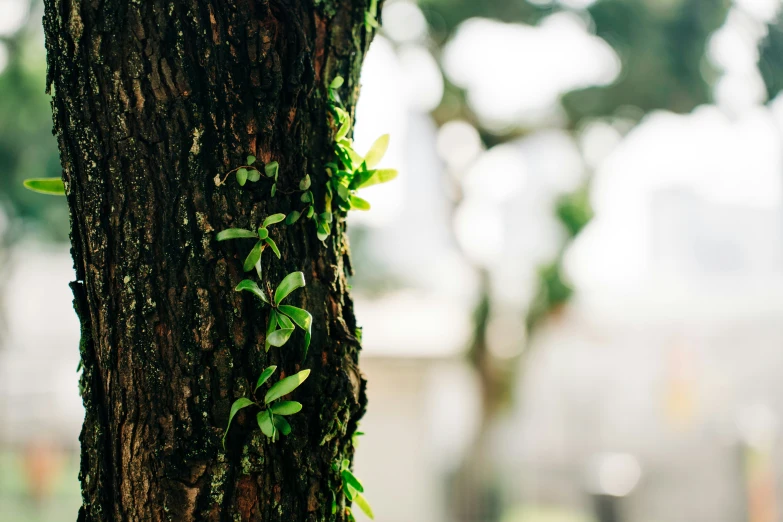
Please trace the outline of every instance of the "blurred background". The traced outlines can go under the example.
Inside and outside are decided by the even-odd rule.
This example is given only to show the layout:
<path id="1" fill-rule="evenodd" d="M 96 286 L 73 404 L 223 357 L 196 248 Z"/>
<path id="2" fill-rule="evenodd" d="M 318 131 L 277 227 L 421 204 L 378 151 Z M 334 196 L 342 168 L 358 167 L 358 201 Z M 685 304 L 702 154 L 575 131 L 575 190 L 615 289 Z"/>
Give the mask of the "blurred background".
<path id="1" fill-rule="evenodd" d="M 369 379 L 370 404 L 356 466 L 380 522 L 779 522 L 783 520 L 783 100 L 783 29 L 781 0 L 387 0 L 382 15 L 383 27 L 366 60 L 356 128 L 357 149 L 362 153 L 380 133 L 391 132 L 392 143 L 384 164 L 401 169 L 397 182 L 365 191 L 373 211 L 351 214 L 349 231 L 357 274 L 352 284 L 365 344 L 362 366 Z M 67 284 L 72 278 L 65 203 L 22 190 L 23 177 L 60 175 L 45 82 L 41 4 L 28 0 L 0 0 L 0 521 L 73 521 L 79 505 L 78 436 L 83 413 L 77 387 L 78 329 Z"/>

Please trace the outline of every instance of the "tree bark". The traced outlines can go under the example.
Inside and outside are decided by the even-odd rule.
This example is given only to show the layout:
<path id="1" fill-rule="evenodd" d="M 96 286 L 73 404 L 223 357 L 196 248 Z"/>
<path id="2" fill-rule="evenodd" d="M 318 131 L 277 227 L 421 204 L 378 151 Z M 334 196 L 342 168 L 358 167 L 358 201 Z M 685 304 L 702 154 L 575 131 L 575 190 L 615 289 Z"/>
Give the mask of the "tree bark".
<path id="1" fill-rule="evenodd" d="M 255 229 L 267 215 L 300 207 L 299 194 L 287 195 L 309 173 L 316 201 L 324 201 L 325 162 L 330 161 L 334 131 L 329 120 L 325 85 L 339 74 L 347 80 L 339 92 L 351 114 L 358 91 L 359 70 L 372 35 L 363 22 L 370 0 L 171 0 L 119 1 L 46 0 L 44 24 L 48 57 L 48 87 L 54 86 L 52 107 L 71 217 L 75 307 L 81 321 L 82 395 L 86 412 L 81 438 L 82 521 L 234 520 L 299 521 L 345 520 L 341 480 L 332 463 L 353 457 L 352 436 L 366 405 L 365 382 L 357 366 L 360 347 L 346 277 L 350 264 L 344 223 L 336 223 L 326 242 L 317 241 L 314 224 L 304 219 L 269 229 L 283 253 L 280 261 L 268 252 L 262 257 L 264 278 L 274 286 L 289 272 L 304 271 L 307 287 L 292 294 L 288 301 L 311 312 L 315 321 L 308 359 L 302 360 L 303 335 L 298 330 L 285 347 L 263 351 L 268 308 L 245 292 L 235 292 L 249 248 L 243 241 L 215 242 L 216 232 L 233 227 Z M 260 433 L 253 414 L 242 412 L 234 419 L 224 452 L 221 443 L 232 401 L 249 393 L 262 368 L 278 364 L 277 379 L 308 367 L 312 375 L 293 395 L 305 408 L 290 419 L 294 433 L 274 443 Z M 240 188 L 233 179 L 218 188 L 214 177 L 244 163 L 247 154 L 280 164 L 279 192 L 273 199 L 266 179 Z"/>

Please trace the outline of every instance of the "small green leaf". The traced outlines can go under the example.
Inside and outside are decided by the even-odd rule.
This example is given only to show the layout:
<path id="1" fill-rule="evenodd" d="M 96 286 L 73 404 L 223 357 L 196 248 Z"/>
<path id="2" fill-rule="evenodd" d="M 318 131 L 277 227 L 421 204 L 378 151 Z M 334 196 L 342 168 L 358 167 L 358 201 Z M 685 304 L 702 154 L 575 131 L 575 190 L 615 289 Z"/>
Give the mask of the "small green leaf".
<path id="1" fill-rule="evenodd" d="M 268 410 L 261 411 L 257 415 L 257 422 L 259 427 L 263 434 L 270 438 L 274 437 L 275 432 L 275 428 L 274 426 Z"/>
<path id="2" fill-rule="evenodd" d="M 260 260 L 264 245 L 263 241 L 258 241 L 253 248 L 247 257 L 244 263 L 243 268 L 245 272 L 251 271 L 259 260 Z"/>
<path id="3" fill-rule="evenodd" d="M 365 188 L 373 185 L 385 183 L 394 179 L 397 177 L 398 173 L 397 169 L 379 169 L 374 171 L 374 174 L 358 188 Z"/>
<path id="4" fill-rule="evenodd" d="M 370 148 L 364 160 L 368 169 L 372 169 L 378 164 L 385 154 L 388 148 L 390 138 L 389 134 L 384 134 L 376 140 Z"/>
<path id="5" fill-rule="evenodd" d="M 267 296 L 259 287 L 256 282 L 248 279 L 244 279 L 238 284 L 235 289 L 237 291 L 248 291 L 255 295 L 259 298 L 265 303 L 270 304 Z"/>
<path id="6" fill-rule="evenodd" d="M 300 196 L 300 201 L 305 203 L 309 203 L 312 202 L 312 194 L 309 190 Z"/>
<path id="7" fill-rule="evenodd" d="M 346 118 L 343 122 L 337 133 L 335 137 L 335 141 L 339 141 L 347 135 L 350 130 L 351 126 L 351 122 L 350 118 Z"/>
<path id="8" fill-rule="evenodd" d="M 270 247 L 279 259 L 281 258 L 281 254 L 275 242 L 270 238 L 266 238 L 265 240 L 266 242 Z"/>
<path id="9" fill-rule="evenodd" d="M 257 237 L 263 240 L 267 238 L 268 238 L 268 229 L 267 229 L 263 227 L 259 227 Z"/>
<path id="10" fill-rule="evenodd" d="M 278 313 L 277 315 L 278 323 L 282 329 L 294 329 L 294 325 L 290 318 L 283 314 Z"/>
<path id="11" fill-rule="evenodd" d="M 303 358 L 306 358 L 311 339 L 312 319 L 312 315 L 304 309 L 288 305 L 279 305 L 279 311 L 291 318 L 305 333 L 305 339 L 304 354 Z"/>
<path id="12" fill-rule="evenodd" d="M 317 225 L 317 236 L 320 241 L 325 241 L 330 234 L 331 230 L 329 223 L 319 219 Z"/>
<path id="13" fill-rule="evenodd" d="M 266 341 L 269 345 L 277 347 L 281 347 L 286 344 L 294 330 L 293 327 L 289 329 L 279 329 L 274 331 L 268 336 Z"/>
<path id="14" fill-rule="evenodd" d="M 286 419 L 281 416 L 273 415 L 273 421 L 275 426 L 280 433 L 285 436 L 289 435 L 291 433 L 292 429 L 290 425 Z"/>
<path id="15" fill-rule="evenodd" d="M 336 188 L 337 188 L 337 192 L 341 199 L 346 200 L 344 201 L 349 201 L 350 195 L 349 189 L 344 185 L 340 184 L 338 184 Z"/>
<path id="16" fill-rule="evenodd" d="M 307 190 L 310 188 L 311 184 L 311 180 L 309 174 L 307 174 L 300 182 L 299 186 L 300 190 Z"/>
<path id="17" fill-rule="evenodd" d="M 273 161 L 266 164 L 264 168 L 265 173 L 267 177 L 276 177 L 278 173 L 279 169 L 279 165 L 277 161 Z"/>
<path id="18" fill-rule="evenodd" d="M 364 492 L 364 488 L 360 481 L 353 474 L 349 469 L 343 469 L 341 473 L 344 483 L 345 483 L 351 486 L 357 491 L 361 493 Z"/>
<path id="19" fill-rule="evenodd" d="M 343 490 L 345 494 L 345 495 L 349 501 L 353 501 L 355 495 L 355 491 L 349 484 L 345 483 L 343 485 Z"/>
<path id="20" fill-rule="evenodd" d="M 234 401 L 231 407 L 230 412 L 228 423 L 222 440 L 224 449 L 225 451 L 225 441 L 232 421 L 237 412 L 244 408 L 249 406 L 255 404 L 252 400 L 243 397 Z"/>
<path id="21" fill-rule="evenodd" d="M 277 187 L 277 183 L 274 183 L 271 188 L 270 194 L 272 198 L 273 197 L 274 197 L 276 193 Z"/>
<path id="22" fill-rule="evenodd" d="M 298 271 L 290 273 L 281 281 L 276 290 L 274 296 L 276 306 L 293 291 L 299 288 L 306 286 L 304 275 L 302 272 Z"/>
<path id="23" fill-rule="evenodd" d="M 245 185 L 248 178 L 248 173 L 247 169 L 243 168 L 239 168 L 236 173 L 236 177 L 238 182 L 240 186 L 244 186 Z"/>
<path id="24" fill-rule="evenodd" d="M 23 184 L 25 188 L 43 194 L 63 196 L 65 195 L 65 189 L 64 184 L 61 178 L 51 177 L 53 178 L 35 178 L 24 180 Z"/>
<path id="25" fill-rule="evenodd" d="M 254 164 L 256 160 L 256 157 L 252 155 L 248 155 L 246 159 L 248 167 L 249 166 Z"/>
<path id="26" fill-rule="evenodd" d="M 270 388 L 265 397 L 265 403 L 268 404 L 277 399 L 290 393 L 302 384 L 306 380 L 310 373 L 310 369 L 306 369 L 283 379 L 278 382 Z"/>
<path id="27" fill-rule="evenodd" d="M 340 76 L 336 76 L 332 81 L 329 87 L 332 89 L 336 89 L 340 88 L 343 84 L 344 82 L 344 78 Z"/>
<path id="28" fill-rule="evenodd" d="M 285 223 L 287 225 L 291 225 L 299 220 L 299 219 L 301 215 L 299 211 L 291 211 L 286 218 Z"/>
<path id="29" fill-rule="evenodd" d="M 367 13 L 365 13 L 365 24 L 367 27 L 368 31 L 372 28 L 377 29 L 380 27 L 376 19 L 371 14 Z"/>
<path id="30" fill-rule="evenodd" d="M 252 231 L 244 229 L 231 228 L 231 229 L 224 230 L 218 233 L 216 237 L 217 241 L 222 241 L 241 238 L 258 238 L 257 234 Z"/>
<path id="31" fill-rule="evenodd" d="M 286 218 L 285 214 L 281 213 L 277 213 L 267 217 L 264 221 L 263 224 L 264 227 L 278 223 L 282 221 Z"/>
<path id="32" fill-rule="evenodd" d="M 302 408 L 302 404 L 298 402 L 294 401 L 283 401 L 271 405 L 270 410 L 273 413 L 277 415 L 292 415 L 298 413 Z"/>
<path id="33" fill-rule="evenodd" d="M 355 494 L 353 501 L 365 514 L 369 519 L 374 520 L 374 515 L 371 507 L 364 496 L 360 494 Z"/>
<path id="34" fill-rule="evenodd" d="M 306 218 L 310 219 L 313 217 L 314 213 L 314 208 L 312 205 L 308 207 Z"/>
<path id="35" fill-rule="evenodd" d="M 327 223 L 331 223 L 333 220 L 333 214 L 330 212 L 324 212 L 319 215 L 321 219 L 322 220 Z"/>
<path id="36" fill-rule="evenodd" d="M 351 195 L 350 199 L 351 207 L 352 209 L 361 210 L 365 211 L 370 210 L 370 203 L 363 199 L 359 197 Z"/>
<path id="37" fill-rule="evenodd" d="M 261 176 L 259 171 L 255 169 L 250 169 L 248 172 L 248 181 L 252 182 L 256 182 L 259 181 Z"/>
<path id="38" fill-rule="evenodd" d="M 276 371 L 277 367 L 273 365 L 265 368 L 259 377 L 254 389 L 254 393 L 270 378 L 272 374 Z"/>
<path id="39" fill-rule="evenodd" d="M 269 338 L 276 329 L 278 325 L 277 314 L 276 310 L 272 309 L 269 315 L 266 333 L 265 347 L 265 351 L 268 352 L 271 345 L 269 342 Z"/>

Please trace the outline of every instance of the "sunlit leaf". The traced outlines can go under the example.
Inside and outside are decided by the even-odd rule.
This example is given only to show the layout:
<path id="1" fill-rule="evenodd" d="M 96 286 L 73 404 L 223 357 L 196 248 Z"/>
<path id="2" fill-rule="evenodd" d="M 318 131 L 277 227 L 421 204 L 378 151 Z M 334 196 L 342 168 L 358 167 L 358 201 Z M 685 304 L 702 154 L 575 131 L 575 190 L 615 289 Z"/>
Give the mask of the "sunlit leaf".
<path id="1" fill-rule="evenodd" d="M 255 387 L 254 392 L 266 382 L 276 370 L 277 366 L 273 365 L 265 368 L 259 377 Z"/>
<path id="2" fill-rule="evenodd" d="M 269 410 L 265 410 L 257 414 L 257 422 L 260 429 L 264 435 L 271 438 L 274 436 L 275 428 L 272 421 Z"/>
<path id="3" fill-rule="evenodd" d="M 281 305 L 277 308 L 284 314 L 291 318 L 298 326 L 304 330 L 305 334 L 304 358 L 306 358 L 311 339 L 312 319 L 312 315 L 304 309 L 288 305 Z"/>
<path id="4" fill-rule="evenodd" d="M 268 236 L 268 229 L 264 228 L 265 227 L 260 227 L 258 230 L 258 237 L 263 240 L 267 238 Z"/>
<path id="5" fill-rule="evenodd" d="M 294 329 L 294 325 L 290 318 L 282 314 L 278 313 L 277 315 L 278 323 L 282 329 Z"/>
<path id="6" fill-rule="evenodd" d="M 224 230 L 217 234 L 216 238 L 218 241 L 222 241 L 241 238 L 252 238 L 257 239 L 258 237 L 256 233 L 252 231 L 244 229 L 231 228 L 231 229 Z"/>
<path id="7" fill-rule="evenodd" d="M 246 159 L 248 167 L 249 166 L 254 164 L 256 160 L 256 157 L 252 155 L 248 155 Z"/>
<path id="8" fill-rule="evenodd" d="M 277 161 L 273 161 L 266 164 L 264 168 L 265 173 L 267 177 L 275 177 L 278 173 L 279 169 L 279 165 Z"/>
<path id="9" fill-rule="evenodd" d="M 245 185 L 248 178 L 248 170 L 244 168 L 239 168 L 236 173 L 236 177 L 238 182 L 240 186 L 244 186 Z"/>
<path id="10" fill-rule="evenodd" d="M 290 393 L 302 384 L 306 380 L 310 373 L 310 369 L 306 369 L 283 379 L 278 382 L 270 388 L 265 397 L 265 403 L 268 404 L 277 399 Z"/>
<path id="11" fill-rule="evenodd" d="M 259 181 L 261 176 L 259 171 L 255 169 L 250 169 L 248 172 L 248 181 L 252 182 L 256 182 Z"/>
<path id="12" fill-rule="evenodd" d="M 250 292 L 259 298 L 265 303 L 270 304 L 267 296 L 258 285 L 257 283 L 249 279 L 245 279 L 238 284 L 235 289 L 237 291 L 246 291 Z"/>
<path id="13" fill-rule="evenodd" d="M 269 345 L 277 347 L 281 347 L 286 344 L 294 330 L 293 328 L 279 329 L 274 331 L 269 335 L 267 337 L 266 341 Z"/>
<path id="14" fill-rule="evenodd" d="M 271 345 L 269 342 L 269 338 L 276 329 L 278 325 L 277 314 L 276 310 L 272 309 L 269 315 L 266 333 L 265 350 L 268 352 Z"/>
<path id="15" fill-rule="evenodd" d="M 350 118 L 345 118 L 337 133 L 335 137 L 335 141 L 339 141 L 347 135 L 350 130 L 351 126 L 351 122 Z"/>
<path id="16" fill-rule="evenodd" d="M 374 168 L 380 161 L 386 153 L 389 143 L 390 138 L 389 134 L 384 134 L 376 140 L 370 148 L 364 159 L 365 162 L 368 169 Z"/>
<path id="17" fill-rule="evenodd" d="M 353 501 L 365 514 L 369 519 L 374 520 L 374 515 L 371 507 L 364 496 L 360 494 L 355 494 Z"/>
<path id="18" fill-rule="evenodd" d="M 276 306 L 293 291 L 306 285 L 304 274 L 299 271 L 290 273 L 281 281 L 276 290 L 274 296 Z"/>
<path id="19" fill-rule="evenodd" d="M 280 415 L 292 415 L 298 413 L 302 408 L 302 404 L 298 402 L 294 401 L 281 401 L 270 406 L 270 411 L 275 414 Z"/>
<path id="20" fill-rule="evenodd" d="M 330 234 L 331 230 L 329 223 L 319 219 L 317 225 L 317 236 L 319 240 L 324 241 L 327 239 Z"/>
<path id="21" fill-rule="evenodd" d="M 265 239 L 267 246 L 268 244 L 278 258 L 279 259 L 281 258 L 281 254 L 275 242 L 271 238 L 267 238 Z"/>
<path id="22" fill-rule="evenodd" d="M 377 169 L 371 177 L 367 179 L 364 183 L 360 185 L 360 188 L 365 188 L 373 185 L 385 183 L 394 179 L 398 176 L 398 172 L 396 169 Z"/>
<path id="23" fill-rule="evenodd" d="M 353 487 L 356 491 L 360 492 L 364 492 L 364 488 L 360 481 L 355 476 L 351 471 L 347 469 L 343 469 L 341 473 L 344 483 L 345 483 Z"/>
<path id="24" fill-rule="evenodd" d="M 309 189 L 311 185 L 311 180 L 309 174 L 308 174 L 301 180 L 299 185 L 299 189 L 304 191 Z"/>
<path id="25" fill-rule="evenodd" d="M 274 197 L 276 193 L 277 187 L 277 185 L 278 184 L 274 183 L 271 188 L 270 194 L 272 198 L 273 197 Z"/>
<path id="26" fill-rule="evenodd" d="M 258 262 L 259 261 L 264 247 L 264 243 L 262 241 L 258 241 L 253 248 L 245 260 L 243 267 L 245 272 L 251 271 Z"/>
<path id="27" fill-rule="evenodd" d="M 232 421 L 235 415 L 242 409 L 256 403 L 246 397 L 235 400 L 231 407 L 230 412 L 228 423 L 222 440 L 224 449 L 225 451 L 225 441 Z"/>
<path id="28" fill-rule="evenodd" d="M 286 216 L 282 213 L 277 213 L 267 217 L 263 222 L 264 227 L 278 223 L 284 220 Z"/>
<path id="29" fill-rule="evenodd" d="M 365 211 L 370 210 L 370 203 L 363 199 L 359 197 L 355 196 L 350 196 L 351 209 L 361 210 Z"/>
<path id="30" fill-rule="evenodd" d="M 25 188 L 43 194 L 63 196 L 65 195 L 65 188 L 62 179 L 53 177 L 54 178 L 35 178 L 24 180 L 23 184 Z"/>
<path id="31" fill-rule="evenodd" d="M 331 82 L 329 87 L 332 89 L 336 89 L 340 88 L 343 84 L 344 82 L 344 78 L 340 76 L 336 76 Z"/>

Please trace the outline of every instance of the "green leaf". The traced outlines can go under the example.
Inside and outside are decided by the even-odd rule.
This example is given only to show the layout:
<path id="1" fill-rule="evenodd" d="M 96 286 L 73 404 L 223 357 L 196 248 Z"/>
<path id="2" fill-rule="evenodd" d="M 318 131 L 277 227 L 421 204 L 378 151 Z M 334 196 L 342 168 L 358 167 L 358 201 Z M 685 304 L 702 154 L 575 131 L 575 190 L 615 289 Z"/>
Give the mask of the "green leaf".
<path id="1" fill-rule="evenodd" d="M 345 137 L 349 133 L 351 126 L 351 122 L 350 118 L 346 118 L 343 122 L 337 133 L 335 137 L 335 141 L 339 141 Z"/>
<path id="2" fill-rule="evenodd" d="M 292 415 L 297 413 L 302 410 L 302 404 L 298 402 L 294 401 L 282 401 L 271 405 L 270 410 L 273 413 L 277 415 Z"/>
<path id="3" fill-rule="evenodd" d="M 299 219 L 301 215 L 299 211 L 291 211 L 286 218 L 285 223 L 287 225 L 291 225 L 299 220 Z"/>
<path id="4" fill-rule="evenodd" d="M 365 188 L 373 185 L 385 183 L 394 179 L 397 177 L 398 173 L 397 169 L 379 169 L 374 171 L 374 174 L 362 184 L 361 184 L 359 188 Z"/>
<path id="5" fill-rule="evenodd" d="M 247 163 L 248 166 L 253 164 L 256 160 L 256 157 L 252 155 L 248 155 L 246 159 Z"/>
<path id="6" fill-rule="evenodd" d="M 369 13 L 365 13 L 365 23 L 367 27 L 367 29 L 373 28 L 377 29 L 380 27 L 377 21 L 374 16 L 373 16 Z"/>
<path id="7" fill-rule="evenodd" d="M 267 229 L 263 227 L 258 228 L 258 232 L 257 236 L 261 239 L 263 240 L 267 238 L 269 234 L 268 233 L 268 229 Z"/>
<path id="8" fill-rule="evenodd" d="M 336 89 L 340 88 L 343 84 L 344 82 L 344 78 L 340 76 L 336 76 L 332 81 L 329 87 L 332 89 Z"/>
<path id="9" fill-rule="evenodd" d="M 300 180 L 299 189 L 304 191 L 309 189 L 311 185 L 311 180 L 309 174 L 307 174 L 301 181 Z"/>
<path id="10" fill-rule="evenodd" d="M 257 239 L 258 237 L 256 233 L 252 231 L 244 229 L 231 228 L 231 229 L 224 230 L 218 233 L 216 237 L 217 241 L 222 241 L 234 239 L 245 238 L 253 238 Z"/>
<path id="11" fill-rule="evenodd" d="M 329 223 L 319 219 L 317 225 L 317 236 L 320 241 L 325 241 L 330 234 L 331 230 Z"/>
<path id="12" fill-rule="evenodd" d="M 244 279 L 238 284 L 235 289 L 237 291 L 248 291 L 255 295 L 259 298 L 265 303 L 270 304 L 267 296 L 261 289 L 256 282 L 248 279 Z"/>
<path id="13" fill-rule="evenodd" d="M 351 471 L 347 469 L 343 469 L 341 473 L 344 483 L 345 483 L 351 486 L 357 491 L 361 493 L 364 492 L 364 488 L 360 481 L 355 476 Z"/>
<path id="14" fill-rule="evenodd" d="M 271 387 L 267 393 L 264 400 L 266 404 L 268 404 L 277 399 L 290 393 L 302 384 L 306 380 L 310 373 L 310 369 L 305 369 L 291 376 L 284 378 Z"/>
<path id="15" fill-rule="evenodd" d="M 349 501 L 353 501 L 355 494 L 355 490 L 348 485 L 349 484 L 344 483 L 343 488 L 345 495 Z"/>
<path id="16" fill-rule="evenodd" d="M 385 154 L 388 148 L 390 138 L 389 134 L 384 134 L 376 140 L 370 148 L 364 160 L 368 169 L 372 169 L 378 164 Z"/>
<path id="17" fill-rule="evenodd" d="M 313 217 L 314 213 L 314 208 L 312 205 L 308 207 L 306 218 L 310 219 Z"/>
<path id="18" fill-rule="evenodd" d="M 265 351 L 268 352 L 271 345 L 269 342 L 269 338 L 276 329 L 278 325 L 277 314 L 276 310 L 272 309 L 269 315 L 266 333 L 265 347 Z"/>
<path id="19" fill-rule="evenodd" d="M 230 412 L 228 423 L 222 440 L 224 449 L 225 451 L 225 441 L 232 421 L 235 415 L 242 409 L 251 405 L 255 404 L 252 400 L 243 397 L 234 401 L 231 407 Z"/>
<path id="20" fill-rule="evenodd" d="M 294 325 L 292 321 L 288 317 L 283 314 L 278 313 L 277 315 L 278 323 L 282 329 L 294 329 Z"/>
<path id="21" fill-rule="evenodd" d="M 253 248 L 247 257 L 244 263 L 243 268 L 245 272 L 251 271 L 256 264 L 260 259 L 264 247 L 264 243 L 262 241 L 258 241 Z"/>
<path id="22" fill-rule="evenodd" d="M 305 333 L 304 359 L 306 358 L 311 339 L 312 319 L 312 315 L 304 309 L 288 305 L 279 305 L 279 311 L 291 318 Z"/>
<path id="23" fill-rule="evenodd" d="M 273 365 L 266 368 L 260 375 L 254 389 L 254 393 L 267 381 L 276 370 L 277 366 Z"/>
<path id="24" fill-rule="evenodd" d="M 340 184 L 338 184 L 336 188 L 337 188 L 337 192 L 341 199 L 346 200 L 344 201 L 349 201 L 350 195 L 349 189 L 344 185 Z"/>
<path id="25" fill-rule="evenodd" d="M 267 177 L 273 177 L 277 176 L 279 169 L 279 165 L 277 161 L 273 161 L 266 164 L 264 168 L 265 173 Z"/>
<path id="26" fill-rule="evenodd" d="M 333 214 L 330 212 L 324 212 L 319 215 L 319 216 L 323 221 L 327 223 L 331 223 L 333 220 Z"/>
<path id="27" fill-rule="evenodd" d="M 285 436 L 289 435 L 291 433 L 292 429 L 290 425 L 286 419 L 280 416 L 273 416 L 273 421 L 275 426 L 280 433 Z"/>
<path id="28" fill-rule="evenodd" d="M 38 178 L 26 179 L 23 183 L 24 187 L 35 192 L 51 195 L 65 196 L 65 189 L 64 184 L 61 178 L 51 177 L 53 178 Z"/>
<path id="29" fill-rule="evenodd" d="M 351 207 L 352 209 L 361 210 L 365 211 L 370 210 L 370 203 L 363 199 L 359 197 L 351 195 L 350 199 Z"/>
<path id="30" fill-rule="evenodd" d="M 270 438 L 274 437 L 275 432 L 275 428 L 272 420 L 270 416 L 270 412 L 267 410 L 257 413 L 257 422 L 259 427 L 263 434 Z"/>
<path id="31" fill-rule="evenodd" d="M 300 201 L 304 203 L 308 203 L 312 202 L 312 198 L 311 193 L 308 191 L 303 193 L 300 197 Z"/>
<path id="32" fill-rule="evenodd" d="M 360 494 L 355 494 L 353 501 L 365 514 L 369 519 L 374 520 L 374 515 L 371 507 L 364 496 Z"/>
<path id="33" fill-rule="evenodd" d="M 267 337 L 266 341 L 269 345 L 277 347 L 281 347 L 286 344 L 294 330 L 293 328 L 287 329 L 279 329 L 274 331 L 269 335 Z"/>
<path id="34" fill-rule="evenodd" d="M 266 242 L 270 247 L 279 259 L 281 258 L 281 254 L 275 242 L 270 238 L 266 238 L 265 240 Z"/>
<path id="35" fill-rule="evenodd" d="M 278 223 L 282 221 L 286 218 L 285 214 L 281 213 L 277 213 L 267 217 L 264 221 L 263 224 L 264 227 Z"/>
<path id="36" fill-rule="evenodd" d="M 248 181 L 252 182 L 256 182 L 259 181 L 261 176 L 259 171 L 255 169 L 250 169 L 248 172 Z"/>
<path id="37" fill-rule="evenodd" d="M 277 183 L 274 183 L 271 188 L 270 194 L 272 198 L 273 197 L 274 197 L 276 193 L 277 187 Z"/>
<path id="38" fill-rule="evenodd" d="M 274 296 L 276 306 L 293 291 L 299 288 L 306 286 L 304 275 L 302 272 L 298 271 L 290 273 L 281 281 L 276 290 Z"/>
<path id="39" fill-rule="evenodd" d="M 244 186 L 245 185 L 248 178 L 248 170 L 244 168 L 239 168 L 236 173 L 236 177 L 238 182 L 240 186 Z"/>

